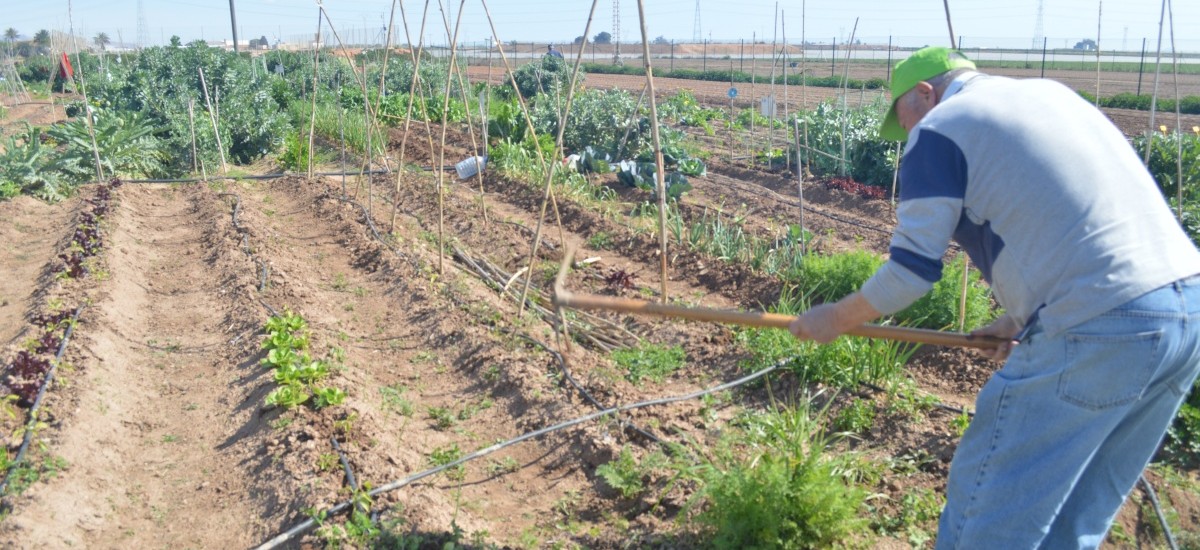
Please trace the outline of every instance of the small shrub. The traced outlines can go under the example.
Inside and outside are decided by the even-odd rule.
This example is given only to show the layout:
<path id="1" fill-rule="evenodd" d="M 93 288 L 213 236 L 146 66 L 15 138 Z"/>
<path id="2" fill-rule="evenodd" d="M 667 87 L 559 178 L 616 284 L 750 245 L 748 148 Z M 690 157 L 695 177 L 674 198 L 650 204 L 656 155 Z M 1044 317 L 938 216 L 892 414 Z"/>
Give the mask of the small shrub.
<path id="1" fill-rule="evenodd" d="M 809 255 L 802 263 L 796 276 L 797 289 L 800 294 L 810 296 L 815 300 L 826 302 L 836 301 L 858 290 L 884 263 L 884 258 L 867 251 L 856 250 L 848 252 L 829 255 Z"/>
<path id="2" fill-rule="evenodd" d="M 1200 379 L 1193 386 L 1191 393 L 1181 408 L 1167 433 L 1165 443 L 1160 456 L 1169 462 L 1185 467 L 1194 468 L 1200 465 Z"/>
<path id="3" fill-rule="evenodd" d="M 870 400 L 856 399 L 840 411 L 834 421 L 834 425 L 838 430 L 860 434 L 869 431 L 873 426 L 876 413 L 874 404 Z"/>
<path id="4" fill-rule="evenodd" d="M 847 544 L 860 534 L 865 522 L 857 516 L 866 493 L 838 473 L 853 469 L 852 453 L 827 453 L 834 441 L 821 428 L 821 415 L 812 416 L 806 404 L 744 417 L 741 430 L 731 430 L 716 447 L 713 460 L 695 468 L 694 475 L 700 485 L 697 498 L 706 506 L 694 519 L 710 531 L 712 544 L 718 548 L 829 548 Z"/>
<path id="5" fill-rule="evenodd" d="M 1200 182 L 1200 129 L 1192 132 L 1176 133 L 1174 131 L 1154 133 L 1147 168 L 1166 197 L 1177 198 L 1180 172 L 1181 167 L 1186 199 L 1194 199 L 1196 183 Z M 1132 138 L 1132 145 L 1140 158 L 1144 158 L 1147 136 L 1140 135 Z"/>
<path id="6" fill-rule="evenodd" d="M 617 459 L 597 467 L 595 473 L 600 478 L 610 487 L 619 492 L 623 498 L 629 499 L 639 496 L 645 489 L 643 482 L 643 472 L 630 450 L 626 448 L 621 451 Z"/>
<path id="7" fill-rule="evenodd" d="M 464 454 L 460 449 L 456 443 L 450 445 L 436 448 L 430 453 L 429 460 L 429 464 L 433 467 L 438 467 L 447 465 L 462 458 Z M 459 464 L 444 471 L 447 477 L 454 481 L 461 481 L 465 479 L 466 475 L 466 464 Z"/>

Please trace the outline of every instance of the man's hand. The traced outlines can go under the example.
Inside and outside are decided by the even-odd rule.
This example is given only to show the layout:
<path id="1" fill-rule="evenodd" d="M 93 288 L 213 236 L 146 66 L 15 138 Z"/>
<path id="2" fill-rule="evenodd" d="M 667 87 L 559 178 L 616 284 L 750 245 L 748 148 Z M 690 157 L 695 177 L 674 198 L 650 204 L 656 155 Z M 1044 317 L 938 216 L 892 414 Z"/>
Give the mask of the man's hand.
<path id="1" fill-rule="evenodd" d="M 819 343 L 827 343 L 837 338 L 843 331 L 839 329 L 837 322 L 836 304 L 822 304 L 812 308 L 792 321 L 789 326 L 790 332 L 799 339 L 815 341 Z"/>
<path id="2" fill-rule="evenodd" d="M 1004 315 L 988 325 L 971 332 L 972 335 L 993 336 L 1005 339 L 1006 340 L 993 350 L 979 350 L 981 354 L 997 362 L 1005 361 L 1017 343 L 1014 339 L 1023 327 L 1020 323 L 1008 315 Z"/>
<path id="3" fill-rule="evenodd" d="M 792 321 L 788 328 L 798 339 L 827 343 L 835 339 L 848 330 L 880 316 L 880 314 L 861 294 L 856 292 L 835 303 L 815 306 Z"/>

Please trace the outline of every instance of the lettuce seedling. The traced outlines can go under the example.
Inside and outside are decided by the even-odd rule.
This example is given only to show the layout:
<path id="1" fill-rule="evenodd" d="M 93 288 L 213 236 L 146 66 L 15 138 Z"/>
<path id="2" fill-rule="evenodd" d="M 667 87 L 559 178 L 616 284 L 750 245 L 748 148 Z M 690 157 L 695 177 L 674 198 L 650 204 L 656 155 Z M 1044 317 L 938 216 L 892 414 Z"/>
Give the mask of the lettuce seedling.
<path id="1" fill-rule="evenodd" d="M 310 397 L 310 395 L 305 387 L 298 383 L 294 383 L 285 385 L 275 389 L 267 396 L 265 401 L 267 405 L 276 406 L 288 409 L 306 402 Z"/>
<path id="2" fill-rule="evenodd" d="M 346 396 L 342 390 L 334 387 L 322 387 L 314 390 L 314 395 L 315 401 L 314 406 L 319 409 L 329 406 L 341 405 L 344 401 Z"/>

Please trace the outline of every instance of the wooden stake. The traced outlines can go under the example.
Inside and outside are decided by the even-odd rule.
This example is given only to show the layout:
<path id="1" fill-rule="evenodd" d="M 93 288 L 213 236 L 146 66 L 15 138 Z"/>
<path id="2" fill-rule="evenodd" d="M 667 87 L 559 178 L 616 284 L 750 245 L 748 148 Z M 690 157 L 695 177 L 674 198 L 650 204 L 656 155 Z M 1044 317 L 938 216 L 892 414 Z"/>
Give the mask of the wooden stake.
<path id="1" fill-rule="evenodd" d="M 77 61 L 76 65 L 79 82 L 78 87 L 83 98 L 84 104 L 84 116 L 88 130 L 91 142 L 98 182 L 104 180 L 104 174 L 97 144 L 95 136 L 95 132 L 83 72 L 83 65 L 82 60 L 73 30 L 73 21 L 71 0 L 68 0 L 68 10 L 70 30 L 73 44 L 76 51 Z"/>
<path id="2" fill-rule="evenodd" d="M 401 142 L 400 155 L 393 204 L 393 211 L 390 224 L 391 231 L 395 231 L 395 223 L 400 202 L 400 189 L 405 167 L 404 163 L 415 98 L 420 88 L 420 81 L 419 74 L 421 54 L 423 50 L 424 29 L 430 1 L 426 0 L 421 22 L 417 48 L 413 48 L 405 11 L 403 3 L 400 3 L 403 24 L 413 66 L 413 74 L 410 85 L 408 103 L 405 118 L 403 136 Z M 433 150 L 432 139 L 432 130 L 426 117 L 425 122 L 431 155 Z"/>
<path id="3" fill-rule="evenodd" d="M 652 68 L 649 50 L 649 41 L 643 0 L 638 0 L 638 8 L 642 39 L 643 54 L 650 108 L 652 137 L 655 154 L 657 187 L 659 196 L 659 228 L 661 264 L 660 278 L 661 282 L 661 300 L 663 304 L 667 303 L 669 298 L 667 286 L 668 274 L 667 266 L 668 262 L 667 252 L 666 217 L 667 206 L 666 199 L 667 191 L 665 181 L 665 168 L 661 143 Z"/>
<path id="4" fill-rule="evenodd" d="M 189 114 L 189 124 L 192 148 L 193 166 L 193 171 L 194 173 L 199 171 L 198 162 L 198 157 L 194 121 L 194 99 L 189 98 L 188 112 Z"/>
<path id="5" fill-rule="evenodd" d="M 228 172 L 223 145 L 220 136 L 216 117 L 210 101 L 203 69 L 198 67 L 198 70 L 204 94 L 209 110 L 210 118 L 216 139 L 217 145 L 220 155 L 222 166 L 222 174 L 227 176 Z M 310 159 L 311 157 L 311 148 L 310 150 Z"/>
<path id="6" fill-rule="evenodd" d="M 532 278 L 533 266 L 540 243 L 548 203 L 553 207 L 560 236 L 560 241 L 565 245 L 566 241 L 557 204 L 552 187 L 552 172 L 557 163 L 548 164 L 540 148 L 535 148 L 537 157 L 547 176 L 543 194 L 540 213 L 529 260 L 530 269 L 524 284 L 518 308 L 518 316 L 523 315 L 525 304 Z M 529 133 L 536 142 L 537 133 L 532 121 L 526 101 L 520 93 L 515 78 L 515 73 L 509 62 L 491 16 L 486 0 L 481 1 L 500 54 L 519 104 Z"/>
<path id="7" fill-rule="evenodd" d="M 314 69 L 312 97 L 310 120 L 310 130 L 308 138 L 308 166 L 307 177 L 311 180 L 314 174 L 313 159 L 317 94 L 318 80 L 319 57 L 321 42 L 321 37 L 322 19 L 324 11 L 319 8 L 318 15 L 318 22 L 314 47 L 314 52 L 313 65 Z"/>
<path id="8" fill-rule="evenodd" d="M 437 190 L 438 196 L 438 210 L 439 214 L 438 223 L 439 245 L 439 273 L 444 273 L 444 207 L 445 149 L 447 130 L 449 122 L 445 117 L 448 109 L 456 61 L 458 31 L 466 0 L 461 0 L 453 36 L 449 37 L 450 56 L 443 101 L 443 118 L 437 170 L 438 178 Z M 443 8 L 443 18 L 447 25 L 447 31 L 450 30 Z M 443 3 L 438 0 L 440 9 Z"/>

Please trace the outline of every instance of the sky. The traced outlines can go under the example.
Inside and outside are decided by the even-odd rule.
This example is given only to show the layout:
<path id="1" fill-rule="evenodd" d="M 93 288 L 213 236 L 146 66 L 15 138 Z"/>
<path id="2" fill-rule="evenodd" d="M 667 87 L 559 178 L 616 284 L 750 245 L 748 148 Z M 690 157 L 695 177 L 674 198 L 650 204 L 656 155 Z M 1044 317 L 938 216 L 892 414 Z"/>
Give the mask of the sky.
<path id="1" fill-rule="evenodd" d="M 661 36 L 669 40 L 690 41 L 697 34 L 712 41 L 772 40 L 777 31 L 791 43 L 799 43 L 802 35 L 811 43 L 845 42 L 851 35 L 865 43 L 887 44 L 889 37 L 899 46 L 948 45 L 949 37 L 943 1 L 827 0 L 644 0 L 647 32 L 651 39 Z M 1086 38 L 1096 40 L 1098 23 L 1101 49 L 1140 50 L 1143 37 L 1152 52 L 1158 36 L 1162 0 L 1010 0 L 949 0 L 954 34 L 961 38 L 960 47 L 1030 47 L 1037 32 L 1039 5 L 1042 12 L 1041 32 L 1050 47 L 1069 47 Z M 1 0 L 6 7 L 0 14 L 0 29 L 16 28 L 24 39 L 43 29 L 68 31 L 68 4 L 77 35 L 91 37 L 104 31 L 114 43 L 139 44 L 139 4 L 143 6 L 145 46 L 161 45 L 177 34 L 185 43 L 198 38 L 213 41 L 232 38 L 229 0 Z M 540 41 L 568 43 L 584 32 L 592 0 L 492 0 L 488 2 L 499 41 Z M 265 36 L 270 41 L 297 41 L 316 32 L 317 0 L 234 0 L 240 41 Z M 342 36 L 381 37 L 394 0 L 323 0 L 332 25 Z M 1177 51 L 1200 52 L 1200 0 L 1172 0 Z M 482 42 L 494 38 L 481 1 L 443 0 L 452 18 L 464 6 L 459 42 Z M 641 41 L 637 0 L 618 0 L 621 20 L 620 33 L 622 44 Z M 598 0 L 589 36 L 613 31 L 614 0 Z M 435 44 L 448 43 L 437 1 L 431 0 L 425 40 Z M 402 0 L 415 42 L 425 0 Z M 1163 51 L 1170 51 L 1170 27 L 1163 23 Z M 396 35 L 404 39 L 400 10 L 396 8 Z M 776 27 L 776 5 L 783 16 Z"/>

